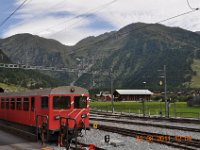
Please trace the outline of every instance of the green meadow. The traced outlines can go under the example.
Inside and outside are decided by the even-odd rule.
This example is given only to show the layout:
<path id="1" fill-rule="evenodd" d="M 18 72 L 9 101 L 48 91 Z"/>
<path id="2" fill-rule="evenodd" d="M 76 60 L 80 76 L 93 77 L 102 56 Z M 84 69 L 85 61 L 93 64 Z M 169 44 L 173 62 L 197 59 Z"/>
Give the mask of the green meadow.
<path id="1" fill-rule="evenodd" d="M 178 102 L 174 103 L 170 103 L 169 107 L 170 109 L 170 116 L 172 117 L 176 116 L 176 117 L 195 118 L 200 118 L 200 106 L 196 107 L 189 107 L 186 102 Z M 143 103 L 139 102 L 114 102 L 114 110 L 117 112 L 123 112 L 130 113 L 143 114 Z M 144 103 L 145 113 L 147 115 L 165 115 L 165 102 L 146 102 Z M 93 109 L 96 109 L 106 111 L 111 111 L 112 106 L 111 102 L 96 102 L 96 101 L 90 103 L 90 107 Z"/>

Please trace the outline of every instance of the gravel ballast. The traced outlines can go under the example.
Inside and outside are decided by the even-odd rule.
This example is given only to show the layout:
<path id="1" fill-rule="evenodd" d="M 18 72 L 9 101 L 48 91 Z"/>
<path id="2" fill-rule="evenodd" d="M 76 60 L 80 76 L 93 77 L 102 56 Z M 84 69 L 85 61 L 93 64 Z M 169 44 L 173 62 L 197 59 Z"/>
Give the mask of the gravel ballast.
<path id="1" fill-rule="evenodd" d="M 94 144 L 99 147 L 109 150 L 178 150 L 178 149 L 164 145 L 155 143 L 151 143 L 147 141 L 143 140 L 144 141 L 139 141 L 138 139 L 131 137 L 123 136 L 115 133 L 107 132 L 96 129 L 92 129 L 90 130 L 85 132 L 83 132 L 83 137 L 77 139 L 80 141 L 89 144 Z M 107 135 L 111 136 L 110 137 L 110 142 L 109 144 L 105 143 L 104 137 Z"/>

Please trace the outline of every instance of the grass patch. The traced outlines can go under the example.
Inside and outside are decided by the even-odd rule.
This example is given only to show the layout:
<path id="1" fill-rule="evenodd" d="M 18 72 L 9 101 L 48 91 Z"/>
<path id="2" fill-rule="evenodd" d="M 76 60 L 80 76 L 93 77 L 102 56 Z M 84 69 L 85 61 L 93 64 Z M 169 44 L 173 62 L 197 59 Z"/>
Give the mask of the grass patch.
<path id="1" fill-rule="evenodd" d="M 170 103 L 170 116 L 184 117 L 199 118 L 200 111 L 200 107 L 189 107 L 186 102 L 177 102 L 174 104 L 175 103 Z M 140 102 L 114 102 L 114 107 L 116 112 L 127 112 L 141 114 L 143 113 L 143 104 Z M 162 115 L 165 115 L 165 102 L 145 102 L 145 114 L 156 115 L 160 115 L 160 112 L 162 112 Z M 90 104 L 91 108 L 95 109 L 106 110 L 111 110 L 111 102 L 91 102 Z"/>

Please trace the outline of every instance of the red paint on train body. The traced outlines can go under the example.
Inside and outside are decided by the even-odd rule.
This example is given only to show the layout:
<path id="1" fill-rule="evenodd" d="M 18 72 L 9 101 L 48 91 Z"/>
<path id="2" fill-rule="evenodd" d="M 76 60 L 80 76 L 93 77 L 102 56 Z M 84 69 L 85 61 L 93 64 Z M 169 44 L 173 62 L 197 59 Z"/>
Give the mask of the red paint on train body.
<path id="1" fill-rule="evenodd" d="M 83 88 L 75 86 L 65 86 L 49 89 L 44 89 L 32 90 L 24 92 L 0 93 L 0 119 L 32 127 L 36 127 L 36 116 L 42 115 L 43 116 L 48 116 L 48 131 L 59 131 L 60 127 L 60 118 L 63 117 L 68 118 L 72 118 L 76 120 L 77 127 L 78 129 L 89 128 L 89 94 L 87 90 Z M 69 129 L 74 128 L 74 124 L 75 124 L 73 120 L 69 120 L 68 125 Z M 43 122 L 44 122 L 44 118 L 38 117 L 39 126 L 41 127 Z M 61 123 L 66 124 L 63 120 Z"/>

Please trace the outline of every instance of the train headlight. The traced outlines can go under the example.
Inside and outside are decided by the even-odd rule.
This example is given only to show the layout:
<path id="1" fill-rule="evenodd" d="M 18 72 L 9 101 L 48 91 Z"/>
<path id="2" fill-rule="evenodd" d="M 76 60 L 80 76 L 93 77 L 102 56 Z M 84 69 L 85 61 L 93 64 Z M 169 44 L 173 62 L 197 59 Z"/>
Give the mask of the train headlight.
<path id="1" fill-rule="evenodd" d="M 87 116 L 87 114 L 83 114 L 82 113 L 81 118 L 86 118 Z"/>
<path id="2" fill-rule="evenodd" d="M 56 120 L 60 120 L 60 116 L 58 115 L 53 118 Z"/>
<path id="3" fill-rule="evenodd" d="M 71 87 L 70 91 L 72 94 L 75 90 L 75 88 L 73 87 Z"/>

